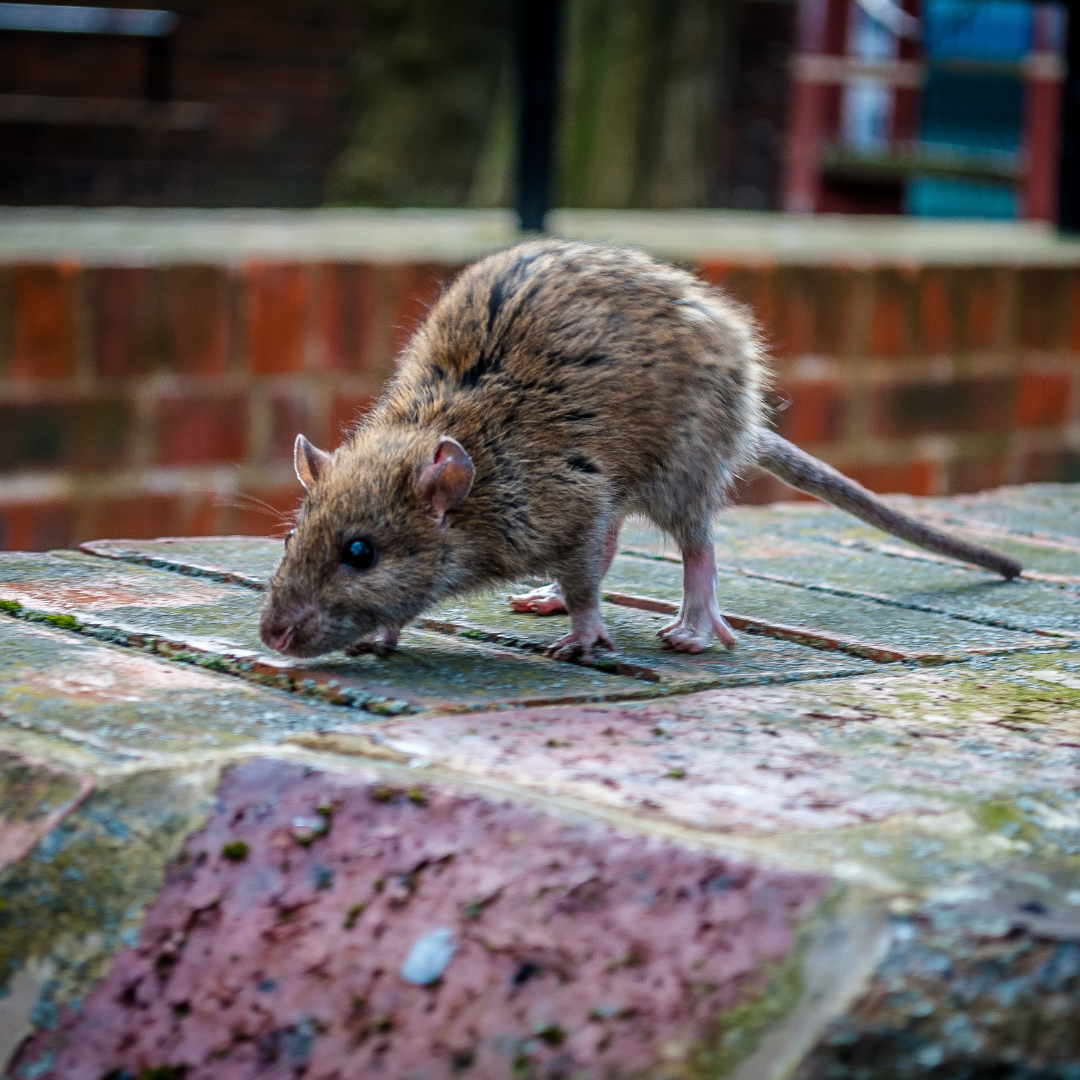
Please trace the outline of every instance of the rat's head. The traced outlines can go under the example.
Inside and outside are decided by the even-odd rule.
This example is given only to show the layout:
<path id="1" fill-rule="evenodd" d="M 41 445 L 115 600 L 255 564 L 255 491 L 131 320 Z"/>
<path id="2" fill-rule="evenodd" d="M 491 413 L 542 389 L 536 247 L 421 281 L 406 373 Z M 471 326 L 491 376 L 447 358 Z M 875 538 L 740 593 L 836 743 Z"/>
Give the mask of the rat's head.
<path id="1" fill-rule="evenodd" d="M 362 433 L 333 456 L 314 447 L 300 434 L 295 443 L 295 469 L 307 495 L 261 609 L 260 636 L 267 646 L 292 656 L 315 656 L 353 643 L 380 629 L 401 626 L 446 593 L 446 583 L 453 578 L 453 553 L 447 515 L 461 505 L 472 487 L 474 464 L 456 440 L 418 432 L 381 432 L 376 437 Z"/>

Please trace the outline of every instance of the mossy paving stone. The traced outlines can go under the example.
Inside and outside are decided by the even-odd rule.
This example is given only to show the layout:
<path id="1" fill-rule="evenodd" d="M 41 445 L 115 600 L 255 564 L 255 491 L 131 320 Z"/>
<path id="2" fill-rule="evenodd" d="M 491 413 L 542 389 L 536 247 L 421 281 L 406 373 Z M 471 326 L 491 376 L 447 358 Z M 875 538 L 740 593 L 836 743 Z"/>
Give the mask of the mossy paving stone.
<path id="1" fill-rule="evenodd" d="M 1013 630 L 982 625 L 923 611 L 890 607 L 856 597 L 844 597 L 724 572 L 719 579 L 718 596 L 721 609 L 772 623 L 841 635 L 855 642 L 886 647 L 910 659 L 933 663 L 968 655 L 1050 647 L 1051 639 Z M 682 567 L 671 562 L 617 555 L 604 583 L 604 589 L 677 601 L 682 588 Z"/>
<path id="2" fill-rule="evenodd" d="M 88 749 L 105 764 L 165 760 L 171 755 L 216 751 L 251 742 L 274 743 L 301 733 L 328 729 L 344 717 L 354 720 L 364 716 L 209 672 L 192 665 L 167 663 L 146 653 L 101 643 L 51 627 L 0 617 L 0 731 L 28 731 Z"/>
<path id="3" fill-rule="evenodd" d="M 861 527 L 848 515 L 809 504 L 794 504 L 792 513 L 736 510 L 718 518 L 718 561 L 799 584 L 856 594 L 840 601 L 801 597 L 788 586 L 752 579 L 753 585 L 722 574 L 718 594 L 722 608 L 739 614 L 892 647 L 897 653 L 921 652 L 931 661 L 938 656 L 982 649 L 1030 647 L 1039 643 L 998 630 L 1080 633 L 1080 605 L 1072 594 L 1026 581 L 1006 583 L 992 576 L 929 562 L 910 560 L 838 546 L 828 529 L 842 524 L 859 536 Z M 186 541 L 107 541 L 84 545 L 84 549 L 106 557 L 144 562 L 184 572 L 230 574 L 233 538 L 209 538 Z M 681 593 L 681 572 L 676 565 L 638 566 L 621 557 L 605 580 L 605 589 L 634 591 L 644 575 L 650 579 L 638 592 L 677 601 Z M 498 602 L 485 598 L 467 603 L 471 623 L 506 632 L 532 644 L 555 639 L 555 628 L 528 629 L 528 619 L 507 615 Z M 242 565 L 250 583 L 256 587 L 271 575 L 280 555 L 280 541 L 251 539 L 238 546 L 237 565 Z M 633 521 L 624 526 L 620 545 L 633 551 L 678 557 L 673 544 L 654 530 Z M 866 607 L 859 594 L 884 598 L 897 607 L 958 616 L 993 629 L 967 629 L 919 616 L 896 616 Z M 756 515 L 771 513 L 771 520 L 809 518 L 809 528 L 789 526 L 779 534 L 759 526 Z M 459 613 L 463 605 L 454 601 L 445 610 Z M 918 638 L 920 648 L 912 649 L 911 638 Z M 896 640 L 898 631 L 907 634 L 903 642 Z"/>
<path id="4" fill-rule="evenodd" d="M 411 708 L 467 709 L 504 704 L 586 700 L 610 695 L 632 696 L 650 692 L 644 682 L 418 630 L 406 630 L 399 650 L 386 660 L 370 656 L 349 658 L 340 653 L 308 662 L 268 655 L 257 636 L 259 593 L 232 583 L 196 579 L 140 566 L 117 566 L 87 555 L 56 553 L 47 555 L 9 554 L 0 556 L 0 601 L 20 605 L 20 614 L 43 614 L 59 626 L 84 629 L 123 644 L 151 647 L 161 654 L 188 658 L 210 668 L 305 692 L 336 704 L 356 705 L 379 715 Z"/>
<path id="5" fill-rule="evenodd" d="M 842 546 L 832 534 L 809 529 L 763 536 L 749 529 L 746 535 L 721 535 L 716 547 L 720 567 L 755 579 L 759 576 L 807 589 L 950 616 L 990 626 L 1080 637 L 1080 584 L 1075 588 L 1022 578 L 1007 582 L 987 572 L 953 563 L 932 561 L 916 548 L 907 548 L 916 558 L 899 557 L 887 552 L 903 550 L 898 540 Z M 655 557 L 677 565 L 678 553 L 653 530 L 629 527 L 622 534 L 623 552 L 631 557 Z M 724 574 L 718 594 L 723 604 L 728 577 Z"/>
<path id="6" fill-rule="evenodd" d="M 363 693 L 360 703 L 375 711 L 393 709 L 383 699 L 446 709 L 646 695 L 668 689 L 851 674 L 867 668 L 865 661 L 759 638 L 742 637 L 743 646 L 731 654 L 716 646 L 698 657 L 680 657 L 662 650 L 655 631 L 669 619 L 646 612 L 610 606 L 606 614 L 617 650 L 599 655 L 593 668 L 555 662 L 536 654 L 568 629 L 566 617 L 541 618 L 512 614 L 502 598 L 485 597 L 430 612 L 431 625 L 442 626 L 455 619 L 465 626 L 465 634 L 438 634 L 420 629 L 406 629 L 398 650 L 388 658 L 331 656 L 304 662 L 268 656 L 257 635 L 259 592 L 228 582 L 194 578 L 136 565 L 112 566 L 97 558 L 68 552 L 39 556 L 13 555 L 0 557 L 0 597 L 31 610 L 56 613 L 131 636 L 150 636 L 174 649 L 190 646 L 208 657 L 222 659 L 235 673 L 265 677 L 268 671 L 282 673 L 303 689 L 306 679 L 329 700 Z M 514 651 L 499 644 L 525 646 Z"/>
<path id="7" fill-rule="evenodd" d="M 1047 483 L 1002 488 L 977 494 L 935 499 L 913 500 L 914 504 L 934 510 L 949 518 L 973 525 L 990 524 L 1008 529 L 1019 535 L 1026 535 L 1036 539 L 1043 537 L 1072 538 L 1080 550 L 1080 491 L 1077 484 Z"/>

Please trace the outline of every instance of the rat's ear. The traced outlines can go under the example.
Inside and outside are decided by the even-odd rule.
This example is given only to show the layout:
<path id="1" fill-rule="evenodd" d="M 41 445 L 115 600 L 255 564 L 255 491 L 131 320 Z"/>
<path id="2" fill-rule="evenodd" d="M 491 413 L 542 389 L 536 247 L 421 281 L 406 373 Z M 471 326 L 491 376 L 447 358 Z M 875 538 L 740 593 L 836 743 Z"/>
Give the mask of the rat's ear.
<path id="1" fill-rule="evenodd" d="M 422 498 L 430 503 L 439 524 L 443 523 L 446 513 L 460 506 L 471 490 L 475 469 L 471 459 L 459 442 L 445 435 L 437 443 L 432 462 L 424 467 L 419 478 L 419 488 Z"/>
<path id="2" fill-rule="evenodd" d="M 333 460 L 331 455 L 315 447 L 307 440 L 303 434 L 298 434 L 294 447 L 294 466 L 297 477 L 305 489 L 309 490 Z"/>

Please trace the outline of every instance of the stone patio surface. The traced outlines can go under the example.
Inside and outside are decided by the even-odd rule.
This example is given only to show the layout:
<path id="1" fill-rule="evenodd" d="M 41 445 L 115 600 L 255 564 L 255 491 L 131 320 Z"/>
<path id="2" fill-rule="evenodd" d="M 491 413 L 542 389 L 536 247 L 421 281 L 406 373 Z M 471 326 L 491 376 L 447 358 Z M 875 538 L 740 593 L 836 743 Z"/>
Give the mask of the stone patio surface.
<path id="1" fill-rule="evenodd" d="M 721 601 L 740 647 L 684 657 L 660 651 L 654 631 L 677 606 L 682 575 L 676 552 L 651 530 L 628 525 L 605 585 L 605 616 L 617 649 L 589 665 L 554 662 L 543 654 L 566 620 L 511 614 L 499 595 L 448 603 L 408 629 L 391 657 L 292 659 L 267 654 L 256 636 L 259 595 L 281 552 L 280 540 L 245 537 L 96 541 L 77 551 L 0 554 L 0 1068 L 17 1080 L 173 1080 L 415 1078 L 846 1080 L 1080 1080 L 1080 487 L 1044 484 L 946 500 L 898 500 L 916 515 L 1019 556 L 1028 571 L 1010 583 L 905 546 L 813 502 L 728 511 L 716 526 Z"/>

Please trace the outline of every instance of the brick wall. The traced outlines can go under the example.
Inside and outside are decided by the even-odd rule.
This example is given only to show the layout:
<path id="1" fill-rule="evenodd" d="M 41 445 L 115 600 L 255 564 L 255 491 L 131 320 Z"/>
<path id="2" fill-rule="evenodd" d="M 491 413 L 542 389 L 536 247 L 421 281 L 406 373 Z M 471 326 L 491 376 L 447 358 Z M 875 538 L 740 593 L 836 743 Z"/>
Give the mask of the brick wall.
<path id="1" fill-rule="evenodd" d="M 393 354 L 454 267 L 424 264 L 248 262 L 241 265 L 87 266 L 58 261 L 0 266 L 0 547 L 34 549 L 70 545 L 92 537 L 279 531 L 278 513 L 293 509 L 300 491 L 290 472 L 291 444 L 298 429 L 320 444 L 333 447 L 391 370 Z M 776 355 L 780 431 L 878 491 L 934 494 L 967 491 L 1008 482 L 1080 479 L 1080 270 L 987 268 L 867 269 L 838 266 L 748 266 L 707 262 L 698 271 L 753 306 Z M 790 496 L 780 484 L 756 479 L 741 494 L 751 501 Z"/>

